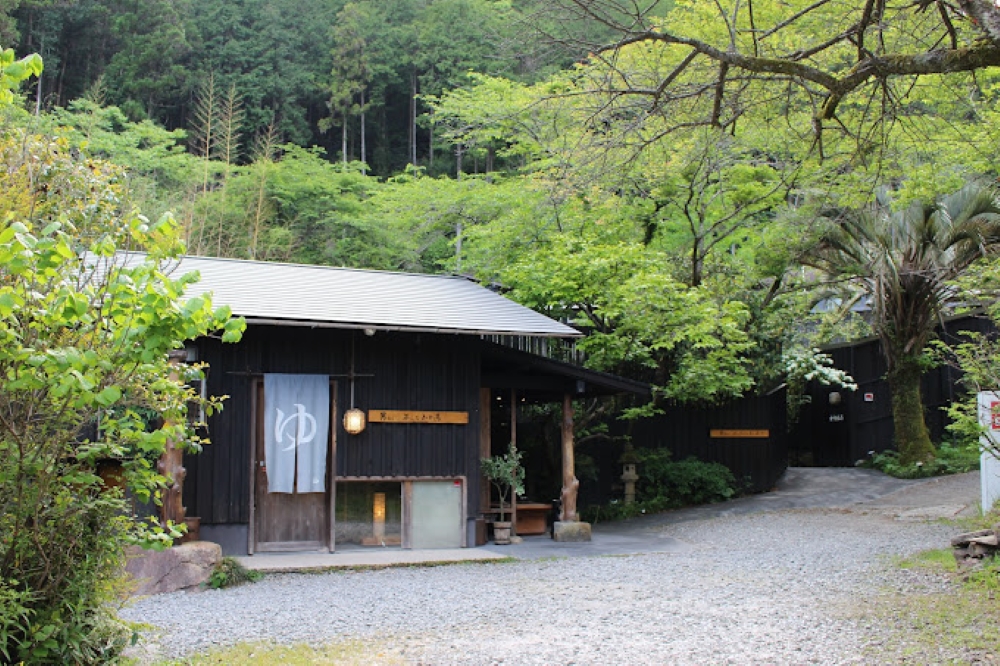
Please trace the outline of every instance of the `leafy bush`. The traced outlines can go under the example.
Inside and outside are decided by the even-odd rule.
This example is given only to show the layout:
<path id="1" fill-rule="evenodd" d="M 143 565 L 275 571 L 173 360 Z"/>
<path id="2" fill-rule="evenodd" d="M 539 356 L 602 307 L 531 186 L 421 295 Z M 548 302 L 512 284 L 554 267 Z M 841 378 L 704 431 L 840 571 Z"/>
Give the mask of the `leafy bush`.
<path id="1" fill-rule="evenodd" d="M 616 520 L 683 507 L 729 500 L 737 494 L 737 483 L 731 471 L 720 463 L 707 462 L 691 457 L 681 461 L 670 460 L 672 454 L 668 449 L 638 450 L 639 478 L 636 487 L 636 502 L 628 504 L 616 500 L 606 505 L 587 507 L 582 513 L 582 519 L 595 523 L 601 520 Z"/>
<path id="2" fill-rule="evenodd" d="M 182 294 L 196 276 L 169 277 L 162 269 L 183 250 L 175 223 L 169 217 L 152 224 L 128 205 L 126 176 L 113 165 L 84 159 L 70 151 L 64 141 L 9 131 L 0 140 L 0 266 L 0 478 L 0 663 L 104 663 L 114 660 L 135 633 L 115 615 L 123 592 L 121 578 L 125 545 L 148 536 L 155 541 L 169 540 L 170 524 L 152 534 L 131 517 L 122 490 L 107 488 L 95 471 L 99 460 L 130 458 L 122 464 L 121 482 L 138 501 L 147 502 L 167 483 L 151 463 L 170 442 L 197 443 L 185 413 L 190 401 L 204 402 L 209 413 L 219 401 L 200 399 L 177 375 L 168 355 L 186 341 L 221 329 L 224 340 L 238 340 L 242 325 L 227 309 L 213 310 L 209 299 L 193 298 L 181 304 Z M 167 425 L 152 431 L 143 414 L 157 413 Z M 128 260 L 119 250 L 145 251 Z"/>
<path id="3" fill-rule="evenodd" d="M 731 471 L 721 463 L 707 462 L 691 457 L 681 461 L 671 461 L 671 453 L 668 449 L 638 450 L 640 478 L 636 486 L 637 500 L 654 506 L 663 505 L 663 509 L 717 502 L 730 499 L 736 495 L 737 483 Z"/>
<path id="4" fill-rule="evenodd" d="M 213 589 L 227 588 L 250 582 L 255 582 L 263 578 L 261 572 L 247 569 L 237 560 L 232 557 L 224 557 L 218 563 L 207 581 L 208 586 Z"/>
<path id="5" fill-rule="evenodd" d="M 896 478 L 913 479 L 969 472 L 979 468 L 980 458 L 978 447 L 967 444 L 954 444 L 942 443 L 935 452 L 935 458 L 927 462 L 918 462 L 907 464 L 902 464 L 896 451 L 887 451 L 879 453 L 871 452 L 869 458 L 860 462 L 859 466 L 876 469 Z"/>

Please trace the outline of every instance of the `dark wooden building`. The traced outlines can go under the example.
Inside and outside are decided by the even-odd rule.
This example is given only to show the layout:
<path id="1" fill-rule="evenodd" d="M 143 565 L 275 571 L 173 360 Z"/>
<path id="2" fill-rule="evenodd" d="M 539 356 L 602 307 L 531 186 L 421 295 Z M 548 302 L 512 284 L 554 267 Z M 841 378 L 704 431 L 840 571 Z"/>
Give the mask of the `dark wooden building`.
<path id="1" fill-rule="evenodd" d="M 806 389 L 811 400 L 803 408 L 789 435 L 789 455 L 791 464 L 801 466 L 852 466 L 876 453 L 894 449 L 894 430 L 889 385 L 886 378 L 887 364 L 878 338 L 868 339 L 826 347 L 822 350 L 833 358 L 833 366 L 851 375 L 859 388 L 855 391 L 846 391 L 812 382 Z M 945 411 L 950 404 L 963 396 L 964 390 L 960 384 L 961 372 L 950 364 L 940 364 L 926 371 L 920 384 L 925 419 L 933 441 L 938 442 L 946 439 L 948 422 Z M 966 341 L 965 332 L 994 337 L 997 333 L 996 328 L 987 317 L 966 315 L 945 320 L 937 331 L 937 337 L 950 344 Z"/>
<path id="2" fill-rule="evenodd" d="M 491 443 L 489 414 L 494 395 L 523 395 L 537 401 L 647 391 L 647 386 L 487 342 L 486 336 L 569 338 L 579 335 L 574 329 L 519 305 L 463 278 L 189 257 L 181 261 L 178 272 L 199 271 L 202 278 L 189 295 L 211 291 L 215 305 L 228 305 L 248 322 L 242 342 L 228 345 L 210 337 L 190 342 L 188 359 L 207 362 L 207 393 L 228 396 L 223 410 L 208 419 L 209 443 L 200 454 L 185 456 L 184 502 L 188 515 L 201 518 L 201 537 L 221 543 L 227 555 L 282 550 L 338 550 L 373 546 L 415 548 L 472 546 L 476 541 L 477 521 L 489 507 L 489 496 L 481 477 L 479 459 L 501 448 Z M 282 412 L 267 393 L 268 378 L 277 375 L 322 383 L 329 427 L 322 441 L 302 425 L 301 418 L 312 418 L 299 401 Z M 277 465 L 269 441 L 298 438 L 282 451 L 302 464 L 306 446 L 322 448 L 321 469 L 309 469 L 312 487 L 303 492 L 303 468 L 295 466 L 292 491 L 273 491 Z M 343 418 L 353 407 L 367 417 L 363 431 L 349 434 Z"/>

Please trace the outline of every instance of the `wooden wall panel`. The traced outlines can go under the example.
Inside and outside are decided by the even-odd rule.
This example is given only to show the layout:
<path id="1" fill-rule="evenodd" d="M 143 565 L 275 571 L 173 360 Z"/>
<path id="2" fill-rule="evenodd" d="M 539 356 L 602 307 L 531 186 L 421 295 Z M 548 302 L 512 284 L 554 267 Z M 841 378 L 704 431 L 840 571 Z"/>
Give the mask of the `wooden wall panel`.
<path id="1" fill-rule="evenodd" d="M 813 383 L 807 388 L 812 401 L 804 407 L 791 435 L 793 463 L 801 465 L 834 466 L 853 466 L 857 460 L 866 459 L 870 453 L 894 449 L 894 430 L 889 389 L 886 378 L 887 366 L 878 341 L 871 339 L 827 350 L 834 360 L 834 366 L 851 374 L 858 386 L 857 392 L 841 391 L 842 403 L 836 406 L 829 405 L 829 394 L 833 389 Z M 960 372 L 949 365 L 940 365 L 928 370 L 922 379 L 921 388 L 926 422 L 933 440 L 937 442 L 947 437 L 945 407 L 961 395 Z M 995 336 L 997 332 L 988 319 L 970 316 L 950 320 L 936 334 L 949 342 L 963 341 L 962 332 L 966 331 Z M 835 415 L 844 420 L 831 422 L 830 416 Z M 871 394 L 872 401 L 865 401 L 865 394 Z"/>
<path id="2" fill-rule="evenodd" d="M 701 408 L 683 405 L 666 406 L 662 415 L 637 421 L 630 426 L 619 422 L 610 424 L 611 433 L 619 435 L 630 434 L 636 448 L 665 448 L 670 450 L 674 461 L 693 457 L 704 461 L 721 463 L 732 471 L 738 483 L 753 492 L 769 491 L 787 468 L 787 452 L 785 393 L 780 391 L 771 395 L 745 398 L 721 405 Z M 585 450 L 598 461 L 600 478 L 596 488 L 586 488 L 587 502 L 602 503 L 615 497 L 610 488 L 619 486 L 622 467 L 619 460 L 622 450 L 620 446 L 598 445 Z M 768 430 L 768 438 L 714 438 L 709 435 L 713 429 L 741 429 Z"/>
<path id="3" fill-rule="evenodd" d="M 370 338 L 359 331 L 262 326 L 249 327 L 239 345 L 224 345 L 212 338 L 198 341 L 202 359 L 210 364 L 208 388 L 213 395 L 228 395 L 224 409 L 208 421 L 212 443 L 200 454 L 187 456 L 188 480 L 184 487 L 188 515 L 200 516 L 205 524 L 246 523 L 249 519 L 249 490 L 251 387 L 253 377 L 272 372 L 338 375 L 337 411 L 340 415 L 350 407 L 350 373 L 352 337 L 356 374 L 355 385 L 355 406 L 364 409 L 444 410 L 469 412 L 469 424 L 370 424 L 360 435 L 348 435 L 337 421 L 337 476 L 466 476 L 470 498 L 478 495 L 480 357 L 475 341 L 460 336 L 379 332 Z"/>

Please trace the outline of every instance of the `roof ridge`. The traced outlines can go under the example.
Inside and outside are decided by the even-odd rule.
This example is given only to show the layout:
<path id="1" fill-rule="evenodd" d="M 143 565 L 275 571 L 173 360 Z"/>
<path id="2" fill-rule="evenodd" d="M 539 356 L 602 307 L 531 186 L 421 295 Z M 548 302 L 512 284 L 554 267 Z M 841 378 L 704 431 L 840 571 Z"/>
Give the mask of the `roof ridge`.
<path id="1" fill-rule="evenodd" d="M 429 273 L 411 272 L 400 270 L 392 270 L 335 266 L 323 264 L 312 264 L 254 259 L 245 259 L 229 257 L 214 257 L 186 254 L 179 257 L 176 261 L 192 260 L 225 263 L 232 263 L 308 269 L 393 275 L 402 275 L 412 277 L 423 277 L 439 279 L 456 279 L 480 284 L 479 281 L 468 276 L 442 273 Z M 130 254 L 145 255 L 145 252 L 133 252 Z"/>

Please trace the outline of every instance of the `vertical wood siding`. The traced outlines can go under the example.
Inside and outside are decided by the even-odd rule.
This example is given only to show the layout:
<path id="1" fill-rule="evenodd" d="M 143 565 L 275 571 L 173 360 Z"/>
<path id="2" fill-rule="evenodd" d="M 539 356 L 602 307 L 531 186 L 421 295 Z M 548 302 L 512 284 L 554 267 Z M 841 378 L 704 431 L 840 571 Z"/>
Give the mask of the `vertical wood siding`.
<path id="1" fill-rule="evenodd" d="M 361 435 L 347 435 L 339 420 L 330 426 L 337 429 L 336 474 L 341 477 L 466 476 L 468 497 L 478 497 L 478 480 L 480 357 L 475 342 L 455 335 L 412 334 L 380 332 L 370 338 L 359 331 L 261 326 L 248 328 L 241 343 L 229 346 L 208 338 L 198 341 L 202 361 L 209 363 L 208 388 L 211 394 L 229 396 L 222 411 L 209 419 L 210 443 L 200 454 L 186 456 L 187 478 L 184 495 L 188 515 L 200 516 L 204 524 L 248 523 L 249 517 L 249 479 L 251 460 L 251 389 L 254 377 L 267 373 L 329 374 L 338 383 L 337 414 L 343 414 L 350 406 L 350 383 L 351 345 L 354 339 L 356 374 L 361 375 L 355 381 L 355 406 L 366 411 L 373 409 L 468 411 L 469 425 L 369 424 Z"/>
<path id="2" fill-rule="evenodd" d="M 613 435 L 630 435 L 636 448 L 670 450 L 672 461 L 693 457 L 703 461 L 720 463 L 729 468 L 741 488 L 750 492 L 764 492 L 771 489 L 787 468 L 787 447 L 785 393 L 782 389 L 767 396 L 747 397 L 718 406 L 702 407 L 674 405 L 664 407 L 664 414 L 646 419 L 641 419 L 630 425 L 617 422 L 609 425 Z M 598 460 L 600 479 L 588 501 L 595 503 L 603 503 L 620 496 L 622 466 L 619 460 L 623 450 L 620 445 L 592 447 L 591 453 Z M 711 429 L 736 429 L 769 430 L 769 438 L 714 438 L 710 436 Z"/>
<path id="3" fill-rule="evenodd" d="M 793 465 L 852 466 L 856 461 L 867 458 L 869 453 L 894 449 L 894 430 L 888 382 L 885 378 L 887 367 L 878 340 L 867 340 L 858 343 L 825 350 L 833 358 L 835 367 L 851 374 L 858 386 L 857 392 L 841 391 L 842 404 L 830 406 L 829 393 L 837 389 L 813 383 L 807 388 L 811 401 L 803 409 L 790 435 L 790 454 Z M 943 408 L 961 395 L 960 371 L 948 365 L 941 365 L 926 371 L 921 383 L 925 419 L 933 441 L 938 442 L 947 435 L 945 428 L 947 421 Z M 994 336 L 998 332 L 986 318 L 966 317 L 950 321 L 937 334 L 948 342 L 962 342 L 961 332 L 968 331 Z M 864 394 L 871 394 L 873 401 L 865 401 Z M 842 421 L 830 420 L 842 416 Z"/>

